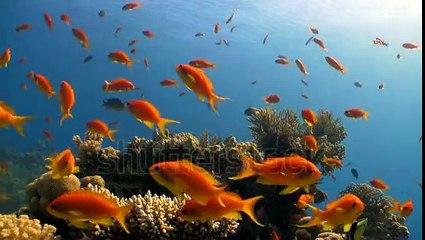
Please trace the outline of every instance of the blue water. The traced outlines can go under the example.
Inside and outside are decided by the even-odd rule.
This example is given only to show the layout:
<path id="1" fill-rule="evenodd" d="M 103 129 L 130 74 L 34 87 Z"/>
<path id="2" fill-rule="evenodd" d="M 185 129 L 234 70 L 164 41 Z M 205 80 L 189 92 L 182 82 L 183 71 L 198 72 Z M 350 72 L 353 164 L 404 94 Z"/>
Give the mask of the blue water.
<path id="1" fill-rule="evenodd" d="M 292 1 L 274 0 L 262 1 L 234 0 L 176 1 L 142 1 L 142 8 L 131 12 L 121 12 L 121 6 L 127 1 L 104 1 L 2 0 L 0 4 L 0 52 L 11 47 L 13 59 L 9 67 L 0 69 L 0 99 L 12 105 L 18 114 L 39 116 L 24 127 L 28 138 L 20 137 L 14 129 L 0 129 L 0 146 L 23 150 L 44 137 L 41 129 L 49 129 L 57 139 L 50 146 L 59 149 L 75 145 L 70 140 L 74 134 L 84 135 L 86 121 L 99 118 L 107 122 L 119 121 L 117 139 L 126 142 L 136 135 L 150 137 L 153 133 L 127 112 L 113 112 L 102 108 L 102 99 L 118 97 L 125 101 L 138 98 L 142 95 L 159 109 L 164 117 L 179 120 L 181 124 L 169 125 L 170 130 L 177 132 L 191 132 L 197 135 L 207 129 L 212 133 L 222 136 L 234 135 L 240 140 L 251 140 L 243 111 L 250 106 L 265 107 L 263 97 L 274 93 L 280 95 L 282 101 L 272 107 L 278 109 L 291 108 L 299 112 L 304 108 L 326 109 L 341 117 L 349 134 L 346 140 L 347 158 L 359 170 L 360 178 L 357 182 L 365 182 L 376 177 L 384 179 L 391 187 L 389 194 L 403 201 L 413 198 L 415 209 L 407 221 L 413 239 L 422 239 L 422 192 L 414 181 L 422 181 L 422 143 L 416 142 L 422 134 L 422 51 L 409 51 L 401 47 L 402 43 L 410 41 L 422 44 L 422 2 L 418 0 L 328 1 Z M 206 58 L 217 64 L 217 68 L 206 72 L 214 84 L 217 94 L 232 99 L 219 104 L 219 117 L 180 84 L 179 88 L 164 88 L 158 83 L 165 78 L 179 79 L 175 71 L 175 64 L 185 63 L 194 58 Z M 74 88 L 76 95 L 76 105 L 72 111 L 74 118 L 65 120 L 63 127 L 59 127 L 60 107 L 56 97 L 48 100 L 25 75 L 31 70 L 43 74 L 51 81 L 57 91 L 62 80 L 67 80 Z M 130 70 L 125 66 L 110 62 L 106 56 L 110 51 L 123 50 L 130 54 L 129 40 L 139 39 L 137 59 L 142 60 Z M 144 90 L 118 94 L 107 94 L 101 90 L 102 82 L 119 77 L 127 78 Z M 332 197 L 354 179 L 347 168 L 336 172 L 337 181 L 325 180 L 322 186 Z M 299 58 L 303 60 L 310 74 L 307 78 L 311 86 L 306 87 L 300 83 L 302 75 L 293 63 L 289 67 L 275 64 L 274 59 L 280 54 L 288 56 L 292 60 Z M 309 26 L 316 26 L 330 51 L 325 52 L 312 42 L 307 47 L 303 44 L 310 37 Z M 345 109 L 359 107 L 371 112 L 369 121 L 347 119 L 342 115 Z M 78 44 L 71 31 L 72 27 L 83 28 L 92 43 L 89 52 Z M 328 55 L 336 57 L 348 69 L 345 76 L 329 67 L 323 58 Z M 53 31 L 49 31 L 42 17 L 48 11 L 55 21 Z M 33 29 L 18 33 L 14 29 L 22 23 L 33 23 Z M 73 19 L 70 27 L 59 20 L 61 13 L 66 13 Z M 372 40 L 379 36 L 389 43 L 389 47 L 373 45 Z M 143 36 L 142 31 L 147 29 L 154 31 L 155 39 L 151 40 Z M 230 25 L 224 23 L 235 8 L 237 12 Z M 212 28 L 216 22 L 221 24 L 220 34 L 214 34 Z M 214 44 L 221 38 L 230 41 L 230 46 Z M 149 57 L 150 68 L 146 70 L 143 64 L 143 57 Z M 83 59 L 93 54 L 92 62 L 82 64 Z M 116 26 L 123 28 L 116 38 L 113 34 Z M 28 82 L 29 90 L 24 92 L 19 85 Z M 199 38 L 193 37 L 196 32 L 204 32 L 207 36 Z M 18 63 L 19 57 L 28 57 L 28 63 Z M 385 91 L 378 90 L 378 84 L 385 81 Z M 106 17 L 100 17 L 96 14 L 102 9 L 106 11 Z M 49 116 L 53 118 L 53 124 L 46 123 L 43 119 Z M 362 89 L 354 87 L 356 80 L 364 84 Z M 262 41 L 267 32 L 271 34 L 264 46 Z M 310 100 L 301 99 L 301 94 L 308 94 Z M 232 25 L 238 25 L 232 34 L 229 30 Z M 403 56 L 401 60 L 395 59 L 398 52 Z M 177 96 L 182 91 L 188 92 L 186 96 Z M 117 145 L 106 140 L 106 144 Z M 258 84 L 250 85 L 255 79 Z"/>

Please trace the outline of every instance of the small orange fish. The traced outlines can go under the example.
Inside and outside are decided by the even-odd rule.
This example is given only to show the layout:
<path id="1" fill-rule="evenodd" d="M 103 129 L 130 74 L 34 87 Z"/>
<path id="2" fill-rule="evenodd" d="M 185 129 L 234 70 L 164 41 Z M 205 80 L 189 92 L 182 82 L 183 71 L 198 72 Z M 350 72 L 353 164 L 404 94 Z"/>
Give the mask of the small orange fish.
<path id="1" fill-rule="evenodd" d="M 135 90 L 136 88 L 132 82 L 124 78 L 117 78 L 110 82 L 106 81 L 105 82 L 103 88 L 104 91 L 107 92 L 111 93 L 114 92 L 121 92 Z"/>
<path id="2" fill-rule="evenodd" d="M 74 35 L 82 46 L 82 47 L 86 49 L 90 49 L 90 39 L 89 41 L 88 37 L 85 32 L 81 29 L 76 28 L 72 28 L 73 35 Z"/>
<path id="3" fill-rule="evenodd" d="M 319 34 L 319 33 L 318 29 L 314 27 L 310 27 L 311 34 L 312 33 L 316 35 L 317 34 Z"/>
<path id="4" fill-rule="evenodd" d="M 332 67 L 339 71 L 343 74 L 347 73 L 346 72 L 346 70 L 344 66 L 337 60 L 333 57 L 329 56 L 326 56 L 325 58 L 328 64 Z"/>
<path id="5" fill-rule="evenodd" d="M 7 173 L 8 169 L 8 164 L 6 162 L 2 161 L 0 163 L 0 169 L 3 175 L 5 175 Z"/>
<path id="6" fill-rule="evenodd" d="M 178 86 L 178 82 L 174 80 L 170 79 L 166 79 L 162 81 L 161 80 L 160 85 L 168 87 L 171 86 Z"/>
<path id="7" fill-rule="evenodd" d="M 36 74 L 32 71 L 27 74 L 28 79 L 29 78 L 32 78 L 34 81 L 39 90 L 43 93 L 47 95 L 49 99 L 55 95 L 57 93 L 53 91 L 53 88 L 49 80 L 44 76 L 40 74 Z"/>
<path id="8" fill-rule="evenodd" d="M 277 58 L 275 61 L 275 63 L 285 65 L 290 65 L 291 62 L 286 58 Z"/>
<path id="9" fill-rule="evenodd" d="M 305 147 L 309 150 L 314 152 L 314 153 L 318 151 L 318 146 L 316 138 L 312 135 L 304 135 L 302 139 Z"/>
<path id="10" fill-rule="evenodd" d="M 327 156 L 325 155 L 322 160 L 323 163 L 332 168 L 342 168 L 343 166 L 342 161 L 337 159 L 325 157 Z"/>
<path id="11" fill-rule="evenodd" d="M 219 22 L 218 24 L 217 22 L 214 26 L 214 33 L 218 34 L 217 33 L 219 32 L 220 28 Z"/>
<path id="12" fill-rule="evenodd" d="M 62 81 L 60 88 L 59 96 L 59 100 L 61 104 L 61 111 L 63 115 L 62 116 L 60 121 L 60 125 L 62 125 L 63 121 L 69 117 L 73 118 L 73 116 L 71 113 L 71 109 L 74 107 L 75 103 L 75 96 L 74 91 L 72 87 L 68 82 L 64 81 Z"/>
<path id="13" fill-rule="evenodd" d="M 128 11 L 136 9 L 141 7 L 141 3 L 139 2 L 132 2 L 134 3 L 129 3 L 125 4 L 122 8 L 123 11 Z"/>
<path id="14" fill-rule="evenodd" d="M 149 172 L 155 181 L 169 190 L 176 196 L 178 196 L 183 193 L 187 193 L 191 198 L 202 206 L 206 206 L 210 198 L 218 202 L 220 206 L 226 206 L 220 197 L 226 192 L 224 190 L 227 186 L 223 186 L 219 181 L 215 179 L 213 175 L 204 169 L 186 160 L 181 160 L 179 161 L 168 161 L 154 164 L 149 168 Z"/>
<path id="15" fill-rule="evenodd" d="M 295 61 L 297 66 L 299 69 L 305 76 L 309 74 L 307 71 L 305 64 L 299 59 L 296 59 Z"/>
<path id="16" fill-rule="evenodd" d="M 149 38 L 149 39 L 153 39 L 154 37 L 154 33 L 153 32 L 149 30 L 145 30 L 144 32 L 143 30 L 143 35 Z"/>
<path id="17" fill-rule="evenodd" d="M 216 68 L 216 64 L 213 63 L 205 59 L 195 59 L 191 61 L 190 60 L 189 65 L 190 65 L 194 67 L 201 68 Z"/>
<path id="18" fill-rule="evenodd" d="M 411 50 L 417 50 L 421 47 L 417 44 L 412 42 L 408 42 L 406 43 L 405 43 L 401 46 L 404 48 Z"/>
<path id="19" fill-rule="evenodd" d="M 309 223 L 302 225 L 295 225 L 298 227 L 310 227 L 320 225 L 322 225 L 324 231 L 328 231 L 334 229 L 339 225 L 343 225 L 343 231 L 346 232 L 350 231 L 351 226 L 362 213 L 365 207 L 364 203 L 356 196 L 352 194 L 347 194 L 342 197 L 326 205 L 326 210 L 322 210 L 312 206 L 308 205 L 312 210 L 313 215 Z"/>
<path id="20" fill-rule="evenodd" d="M 128 68 L 132 68 L 131 67 L 134 62 L 134 61 L 129 58 L 129 57 L 125 52 L 121 51 L 115 51 L 108 54 L 108 58 L 113 62 L 121 64 L 124 64 L 128 66 Z"/>
<path id="21" fill-rule="evenodd" d="M 133 205 L 128 205 L 120 207 L 116 202 L 116 201 L 106 197 L 105 195 L 87 190 L 80 189 L 72 192 L 64 193 L 51 202 L 47 208 L 46 207 L 47 212 L 56 217 L 68 220 L 73 226 L 80 228 L 89 228 L 93 224 L 97 224 L 109 226 L 114 224 L 112 218 L 118 221 L 127 233 L 130 233 L 125 222 L 127 214 L 133 209 Z"/>
<path id="22" fill-rule="evenodd" d="M 317 121 L 317 117 L 313 110 L 311 109 L 305 109 L 303 110 L 302 110 L 301 114 L 304 121 L 309 127 L 313 127 L 316 123 Z"/>
<path id="23" fill-rule="evenodd" d="M 24 123 L 31 119 L 35 118 L 36 117 L 28 116 L 20 116 L 16 115 L 14 109 L 4 102 L 0 100 L 0 128 L 8 128 L 10 124 L 14 127 L 21 136 L 25 136 L 25 134 L 23 130 L 23 127 Z"/>
<path id="24" fill-rule="evenodd" d="M 392 212 L 399 212 L 399 213 L 402 217 L 406 217 L 410 215 L 413 211 L 413 202 L 411 199 L 406 202 L 402 204 L 401 204 L 395 199 L 393 199 L 393 209 L 389 210 Z"/>
<path id="25" fill-rule="evenodd" d="M 323 40 L 319 38 L 314 38 L 313 41 L 318 45 L 325 51 L 329 50 L 327 49 Z"/>
<path id="26" fill-rule="evenodd" d="M 44 13 L 44 15 L 43 15 L 47 25 L 48 25 L 50 31 L 51 30 L 53 29 L 53 20 L 51 16 L 50 17 L 49 13 Z"/>
<path id="27" fill-rule="evenodd" d="M 383 190 L 389 190 L 389 187 L 383 180 L 379 179 L 372 179 L 371 181 L 370 179 L 370 184 L 376 188 Z"/>
<path id="28" fill-rule="evenodd" d="M 49 140 L 53 141 L 54 139 L 53 135 L 52 134 L 49 130 L 44 129 L 43 131 L 42 131 L 45 137 Z"/>
<path id="29" fill-rule="evenodd" d="M 178 123 L 180 122 L 170 119 L 162 118 L 160 113 L 156 107 L 149 102 L 145 100 L 134 100 L 127 102 L 126 107 L 131 114 L 135 116 L 137 120 L 144 123 L 148 128 L 153 129 L 156 123 L 162 135 L 162 136 L 166 137 L 165 129 L 166 125 L 172 123 Z"/>
<path id="30" fill-rule="evenodd" d="M 238 194 L 231 192 L 225 192 L 219 196 L 225 206 L 224 207 L 217 201 L 213 198 L 208 199 L 207 204 L 204 206 L 198 203 L 194 200 L 189 200 L 181 209 L 179 213 L 184 220 L 189 221 L 212 220 L 217 220 L 223 218 L 227 218 L 239 220 L 242 220 L 242 215 L 241 217 L 240 211 L 246 213 L 257 225 L 264 226 L 256 218 L 254 211 L 255 204 L 261 199 L 263 198 L 263 196 L 259 196 L 248 199 L 243 200 Z"/>
<path id="31" fill-rule="evenodd" d="M 266 97 L 263 97 L 264 101 L 269 104 L 275 104 L 279 102 L 280 102 L 280 97 L 276 94 L 272 94 Z"/>
<path id="32" fill-rule="evenodd" d="M 61 179 L 67 177 L 72 174 L 80 172 L 79 171 L 79 167 L 75 165 L 75 160 L 74 156 L 69 148 L 68 148 L 55 156 L 46 158 L 46 160 L 51 161 L 50 165 L 46 165 L 46 167 L 52 171 L 52 179 Z"/>
<path id="33" fill-rule="evenodd" d="M 231 180 L 238 180 L 254 176 L 258 176 L 256 182 L 261 184 L 268 185 L 287 186 L 279 193 L 282 195 L 290 194 L 303 187 L 307 193 L 309 190 L 309 186 L 317 182 L 321 178 L 321 173 L 317 167 L 313 163 L 302 157 L 297 155 L 293 155 L 286 157 L 275 157 L 266 159 L 259 163 L 256 162 L 251 158 L 240 152 L 239 153 L 242 159 L 242 165 L 240 173 L 234 177 L 230 177 Z"/>
<path id="34" fill-rule="evenodd" d="M 19 63 L 24 63 L 28 61 L 28 58 L 27 57 L 23 57 L 19 59 Z"/>
<path id="35" fill-rule="evenodd" d="M 149 62 L 147 57 L 145 57 L 144 60 L 144 64 L 146 69 L 149 69 Z"/>
<path id="36" fill-rule="evenodd" d="M 95 119 L 88 122 L 86 124 L 88 131 L 101 135 L 102 137 L 107 136 L 112 142 L 115 141 L 113 137 L 117 130 L 110 130 L 108 124 L 100 120 Z"/>
<path id="37" fill-rule="evenodd" d="M 8 47 L 2 55 L 0 55 L 0 68 L 5 67 L 6 69 L 8 65 L 11 60 L 11 49 L 9 48 Z"/>
<path id="38" fill-rule="evenodd" d="M 64 13 L 64 15 L 63 13 L 60 17 L 63 22 L 67 24 L 70 24 L 71 23 L 71 19 L 68 15 Z"/>
<path id="39" fill-rule="evenodd" d="M 18 32 L 28 30 L 32 28 L 32 25 L 30 24 L 23 24 L 17 27 L 16 28 L 15 30 Z"/>
<path id="40" fill-rule="evenodd" d="M 312 194 L 302 194 L 298 199 L 296 205 L 299 208 L 303 209 L 308 207 L 308 204 L 314 203 L 314 195 Z"/>
<path id="41" fill-rule="evenodd" d="M 364 118 L 366 121 L 368 118 L 369 113 L 366 111 L 359 108 L 355 108 L 353 109 L 345 110 L 344 115 L 350 118 Z"/>

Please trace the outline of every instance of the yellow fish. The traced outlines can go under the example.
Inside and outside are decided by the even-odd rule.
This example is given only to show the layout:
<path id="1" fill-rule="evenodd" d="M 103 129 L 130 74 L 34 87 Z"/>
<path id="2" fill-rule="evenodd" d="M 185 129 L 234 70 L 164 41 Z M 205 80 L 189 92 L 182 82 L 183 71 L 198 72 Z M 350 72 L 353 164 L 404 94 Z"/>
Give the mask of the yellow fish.
<path id="1" fill-rule="evenodd" d="M 50 165 L 46 165 L 47 168 L 52 170 L 52 179 L 61 179 L 70 175 L 71 174 L 80 172 L 79 171 L 79 167 L 75 165 L 75 159 L 70 149 L 68 148 L 62 152 L 57 155 L 53 157 L 46 158 L 46 160 L 51 161 Z"/>

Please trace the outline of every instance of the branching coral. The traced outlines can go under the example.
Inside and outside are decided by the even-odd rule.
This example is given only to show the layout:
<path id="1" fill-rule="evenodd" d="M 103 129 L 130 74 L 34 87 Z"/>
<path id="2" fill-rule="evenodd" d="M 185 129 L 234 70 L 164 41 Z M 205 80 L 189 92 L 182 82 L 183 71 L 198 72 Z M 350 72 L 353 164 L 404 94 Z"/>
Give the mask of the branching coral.
<path id="1" fill-rule="evenodd" d="M 347 193 L 351 193 L 359 197 L 365 204 L 365 209 L 360 218 L 368 218 L 368 223 L 364 235 L 366 239 L 385 240 L 401 240 L 408 239 L 409 233 L 408 229 L 405 224 L 404 218 L 392 214 L 388 211 L 392 208 L 392 202 L 390 197 L 385 196 L 382 191 L 367 184 L 350 184 L 339 194 L 342 195 Z"/>
<path id="2" fill-rule="evenodd" d="M 12 214 L 13 215 L 0 215 L 0 239 L 5 240 L 50 240 L 59 239 L 59 237 L 55 237 L 56 227 L 47 224 L 41 225 L 39 220 L 35 219 L 31 219 L 26 215 L 21 215 L 18 217 Z"/>

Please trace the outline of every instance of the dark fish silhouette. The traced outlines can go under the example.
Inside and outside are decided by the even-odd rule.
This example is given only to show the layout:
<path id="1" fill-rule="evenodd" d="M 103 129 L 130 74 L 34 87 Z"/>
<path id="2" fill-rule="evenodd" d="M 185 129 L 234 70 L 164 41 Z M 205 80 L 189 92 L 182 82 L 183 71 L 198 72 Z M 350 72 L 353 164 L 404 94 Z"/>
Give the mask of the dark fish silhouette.
<path id="1" fill-rule="evenodd" d="M 235 11 L 233 11 L 230 17 L 227 19 L 226 24 L 229 24 L 232 20 L 235 14 Z"/>
<path id="2" fill-rule="evenodd" d="M 301 97 L 303 97 L 303 98 L 308 100 L 309 99 L 308 95 L 302 94 L 301 93 Z"/>
<path id="3" fill-rule="evenodd" d="M 94 57 L 90 55 L 86 57 L 85 57 L 83 61 L 85 63 L 86 63 L 92 60 L 93 58 Z"/>
<path id="4" fill-rule="evenodd" d="M 422 182 L 417 181 L 417 183 L 421 190 L 422 190 Z"/>
<path id="5" fill-rule="evenodd" d="M 234 26 L 230 29 L 230 33 L 231 31 L 232 33 L 237 26 L 236 25 Z"/>
<path id="6" fill-rule="evenodd" d="M 205 36 L 205 33 L 203 33 L 199 32 L 195 34 L 195 37 L 200 37 Z"/>
<path id="7" fill-rule="evenodd" d="M 314 37 L 315 36 L 311 36 L 306 42 L 305 44 L 306 46 L 311 42 Z"/>
<path id="8" fill-rule="evenodd" d="M 223 41 L 226 46 L 229 46 L 229 41 L 225 39 Z"/>
<path id="9" fill-rule="evenodd" d="M 252 85 L 253 85 L 257 83 L 257 80 L 255 80 L 250 83 Z"/>
<path id="10" fill-rule="evenodd" d="M 309 85 L 307 81 L 303 79 L 301 79 L 301 81 L 304 85 L 308 87 Z"/>
<path id="11" fill-rule="evenodd" d="M 348 233 L 346 233 L 346 239 L 349 240 L 361 240 L 364 233 L 366 229 L 368 219 L 366 218 L 358 221 L 356 221 L 352 224 Z"/>
<path id="12" fill-rule="evenodd" d="M 362 84 L 359 82 L 354 82 L 354 86 L 359 87 L 357 88 L 362 88 Z"/>
<path id="13" fill-rule="evenodd" d="M 101 10 L 98 12 L 98 16 L 103 17 L 107 14 L 106 13 L 104 10 Z"/>
<path id="14" fill-rule="evenodd" d="M 109 98 L 111 99 L 103 100 L 103 106 L 107 109 L 118 111 L 122 111 L 125 107 L 125 105 L 120 99 L 116 98 Z"/>
<path id="15" fill-rule="evenodd" d="M 263 40 L 263 44 L 264 46 L 270 34 L 268 33 L 267 33 L 264 38 Z"/>
<path id="16" fill-rule="evenodd" d="M 351 171 L 352 174 L 357 180 L 359 176 L 358 175 L 358 171 L 354 168 L 352 168 Z"/>
<path id="17" fill-rule="evenodd" d="M 261 110 L 259 109 L 254 107 L 250 107 L 248 108 L 244 111 L 244 113 L 245 115 L 250 116 L 255 114 Z"/>

